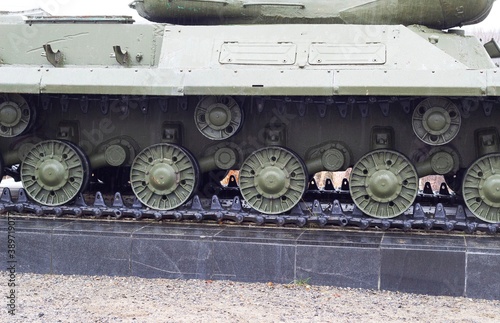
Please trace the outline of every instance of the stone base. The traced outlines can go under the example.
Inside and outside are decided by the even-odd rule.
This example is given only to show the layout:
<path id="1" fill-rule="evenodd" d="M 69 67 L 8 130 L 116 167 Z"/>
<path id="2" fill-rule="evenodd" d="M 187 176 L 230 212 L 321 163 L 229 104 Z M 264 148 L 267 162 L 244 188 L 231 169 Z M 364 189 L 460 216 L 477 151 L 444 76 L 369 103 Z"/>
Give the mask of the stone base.
<path id="1" fill-rule="evenodd" d="M 47 218 L 22 218 L 10 216 L 14 224 L 16 245 L 15 250 L 17 272 L 27 272 L 45 274 L 59 274 L 137 276 L 150 278 L 232 280 L 237 281 L 287 283 L 307 280 L 310 284 L 397 291 L 435 295 L 463 296 L 473 298 L 500 299 L 500 237 L 481 235 L 472 236 L 441 234 L 426 234 L 395 232 L 352 231 L 244 226 L 197 225 L 184 223 L 118 222 L 103 220 L 67 220 Z M 7 216 L 3 214 L 0 218 L 0 236 L 6 242 L 8 229 Z M 7 265 L 7 244 L 0 243 L 0 263 Z"/>

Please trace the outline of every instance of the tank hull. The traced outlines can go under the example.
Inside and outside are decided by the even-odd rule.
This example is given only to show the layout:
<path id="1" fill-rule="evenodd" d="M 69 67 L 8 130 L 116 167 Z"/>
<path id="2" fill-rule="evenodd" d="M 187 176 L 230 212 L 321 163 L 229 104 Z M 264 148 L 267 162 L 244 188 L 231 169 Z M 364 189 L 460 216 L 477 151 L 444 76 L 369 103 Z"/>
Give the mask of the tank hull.
<path id="1" fill-rule="evenodd" d="M 2 32 L 13 36 L 7 41 L 11 48 L 1 47 L 2 71 L 0 75 L 1 92 L 32 93 L 144 95 L 182 96 L 187 95 L 367 95 L 394 95 L 495 96 L 499 94 L 498 70 L 481 43 L 474 37 L 440 31 L 419 26 L 303 25 L 213 26 L 181 26 L 110 24 L 105 25 L 83 24 L 45 24 L 25 25 L 1 24 Z M 114 44 L 120 44 L 121 49 L 127 51 L 128 61 L 125 65 L 118 62 L 109 41 L 99 34 L 111 35 Z M 60 51 L 63 58 L 58 66 L 53 66 L 47 59 L 43 44 L 52 44 L 53 51 Z"/>
<path id="2" fill-rule="evenodd" d="M 351 191 L 354 201 L 368 215 L 378 217 L 398 217 L 413 204 L 418 188 L 417 179 L 427 175 L 457 176 L 468 170 L 487 175 L 483 182 L 463 185 L 468 200 L 475 201 L 486 185 L 485 199 L 495 211 L 499 179 L 484 168 L 487 163 L 495 164 L 499 151 L 500 73 L 477 38 L 420 26 L 384 25 L 320 25 L 316 24 L 213 26 L 136 25 L 125 23 L 58 23 L 53 17 L 50 23 L 39 21 L 28 24 L 0 24 L 0 33 L 7 35 L 8 46 L 0 46 L 0 146 L 3 168 L 21 164 L 20 176 L 30 197 L 43 205 L 58 206 L 68 203 L 81 193 L 93 174 L 95 184 L 128 188 L 148 208 L 162 210 L 179 208 L 194 194 L 210 195 L 210 187 L 221 172 L 240 169 L 242 197 L 262 214 L 288 213 L 301 199 L 311 175 L 320 171 L 342 171 L 353 167 Z M 491 222 L 500 222 L 496 213 L 484 215 L 482 207 L 473 214 Z M 473 182 L 476 175 L 464 175 Z M 66 187 L 75 188 L 66 196 Z"/>
<path id="3" fill-rule="evenodd" d="M 375 25 L 388 24 L 401 24 L 406 25 L 419 24 L 435 28 L 442 29 L 478 23 L 486 17 L 491 9 L 494 0 L 484 0 L 478 1 L 462 0 L 444 1 L 434 0 L 416 1 L 406 0 L 402 1 L 384 0 L 358 0 L 354 1 L 340 0 L 321 0 L 289 1 L 273 0 L 269 1 L 213 0 L 175 0 L 171 1 L 159 0 L 143 0 L 134 2 L 130 5 L 137 10 L 141 16 L 151 21 L 177 24 L 198 25 L 225 24 L 281 24 L 296 23 L 361 24 Z"/>

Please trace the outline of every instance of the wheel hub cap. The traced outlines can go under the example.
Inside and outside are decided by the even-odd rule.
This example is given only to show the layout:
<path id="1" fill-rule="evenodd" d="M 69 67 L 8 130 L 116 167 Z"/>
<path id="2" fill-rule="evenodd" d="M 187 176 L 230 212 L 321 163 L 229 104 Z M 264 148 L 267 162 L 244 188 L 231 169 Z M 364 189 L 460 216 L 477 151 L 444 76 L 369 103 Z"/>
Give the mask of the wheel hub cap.
<path id="1" fill-rule="evenodd" d="M 287 183 L 287 178 L 284 172 L 280 168 L 273 166 L 269 166 L 262 170 L 258 176 L 256 176 L 256 186 L 259 192 L 266 197 L 272 198 L 273 196 L 280 195 L 286 191 Z"/>
<path id="2" fill-rule="evenodd" d="M 152 167 L 149 177 L 149 181 L 151 186 L 155 189 L 157 193 L 162 193 L 167 194 L 173 191 L 177 186 L 178 180 L 176 175 L 177 173 L 173 167 L 165 163 L 161 163 Z"/>
<path id="3" fill-rule="evenodd" d="M 39 174 L 39 179 L 43 184 L 46 188 L 53 189 L 57 189 L 61 187 L 66 183 L 67 177 L 67 170 L 63 164 L 59 160 L 49 159 L 41 163 L 38 174 Z"/>
<path id="4" fill-rule="evenodd" d="M 430 133 L 434 135 L 439 135 L 445 133 L 449 128 L 451 120 L 448 113 L 444 109 L 440 108 L 430 108 L 424 115 L 424 122 L 423 124 L 425 129 Z"/>
<path id="5" fill-rule="evenodd" d="M 396 198 L 401 190 L 401 186 L 396 175 L 391 172 L 387 170 L 379 170 L 372 175 L 368 180 L 367 190 L 370 196 L 375 200 L 379 202 L 388 202 Z"/>
<path id="6" fill-rule="evenodd" d="M 482 188 L 482 192 L 484 195 L 485 202 L 490 205 L 497 204 L 495 203 L 500 203 L 500 175 L 492 175 L 487 178 Z"/>
<path id="7" fill-rule="evenodd" d="M 215 129 L 220 130 L 225 128 L 228 126 L 231 119 L 229 109 L 227 109 L 227 107 L 220 105 L 214 105 L 207 111 L 206 120 L 208 120 L 214 130 Z"/>

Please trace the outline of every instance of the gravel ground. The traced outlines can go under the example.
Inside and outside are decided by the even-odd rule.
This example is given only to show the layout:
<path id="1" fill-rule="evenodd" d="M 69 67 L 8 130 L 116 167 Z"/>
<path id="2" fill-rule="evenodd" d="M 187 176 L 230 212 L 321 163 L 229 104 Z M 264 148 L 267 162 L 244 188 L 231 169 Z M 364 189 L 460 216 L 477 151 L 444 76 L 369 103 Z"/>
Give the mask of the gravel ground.
<path id="1" fill-rule="evenodd" d="M 473 300 L 465 298 L 441 297 L 334 287 L 310 286 L 305 282 L 298 282 L 294 284 L 250 283 L 223 281 L 148 279 L 132 277 L 73 276 L 18 274 L 16 278 L 17 285 L 16 316 L 10 316 L 3 305 L 0 315 L 0 322 L 277 322 L 500 322 L 500 301 Z M 2 272 L 0 277 L 4 283 L 8 281 L 7 273 Z M 6 284 L 1 284 L 4 289 L 2 294 L 7 295 Z"/>

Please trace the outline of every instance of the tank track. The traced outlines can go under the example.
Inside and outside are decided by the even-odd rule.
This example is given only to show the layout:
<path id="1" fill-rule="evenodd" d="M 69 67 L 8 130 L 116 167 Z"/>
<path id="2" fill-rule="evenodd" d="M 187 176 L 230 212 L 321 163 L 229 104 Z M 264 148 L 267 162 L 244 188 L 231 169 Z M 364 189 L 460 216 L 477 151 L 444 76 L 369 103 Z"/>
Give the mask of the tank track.
<path id="1" fill-rule="evenodd" d="M 80 193 L 71 205 L 51 207 L 40 205 L 29 200 L 24 190 L 20 189 L 16 201 L 12 198 L 10 188 L 4 188 L 0 200 L 0 214 L 11 212 L 23 214 L 33 214 L 40 217 L 49 216 L 62 217 L 107 218 L 117 220 L 129 218 L 137 220 L 150 219 L 154 221 L 195 222 L 244 224 L 305 227 L 321 227 L 386 230 L 392 229 L 406 231 L 434 231 L 496 234 L 500 229 L 500 225 L 487 223 L 475 218 L 467 209 L 459 197 L 453 193 L 449 193 L 447 186 L 443 183 L 439 192 L 433 192 L 428 182 L 423 191 L 419 192 L 415 203 L 403 214 L 395 218 L 387 219 L 372 218 L 362 213 L 354 204 L 350 198 L 347 180 L 345 180 L 340 189 L 330 190 L 327 183 L 326 189 L 318 189 L 313 180 L 304 196 L 304 200 L 287 215 L 270 215 L 259 213 L 245 205 L 239 195 L 239 190 L 234 187 L 224 188 L 210 199 L 200 198 L 197 194 L 185 205 L 175 210 L 167 211 L 159 211 L 146 208 L 135 198 L 130 204 L 118 191 L 111 197 L 98 192 L 92 197 L 85 197 Z M 93 198 L 92 204 L 86 203 Z"/>

